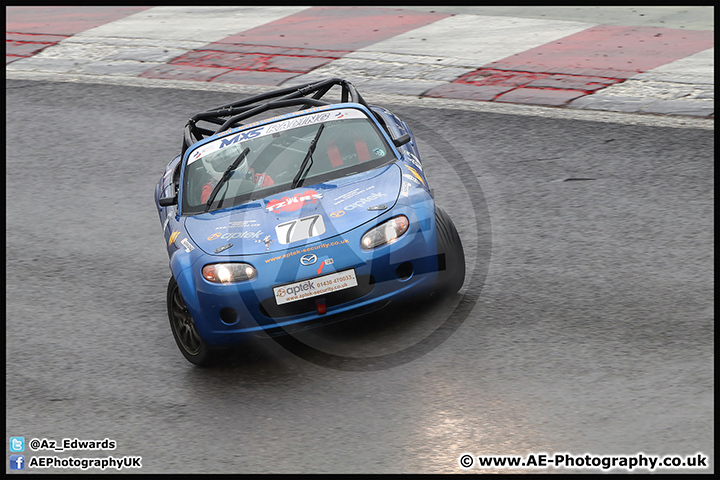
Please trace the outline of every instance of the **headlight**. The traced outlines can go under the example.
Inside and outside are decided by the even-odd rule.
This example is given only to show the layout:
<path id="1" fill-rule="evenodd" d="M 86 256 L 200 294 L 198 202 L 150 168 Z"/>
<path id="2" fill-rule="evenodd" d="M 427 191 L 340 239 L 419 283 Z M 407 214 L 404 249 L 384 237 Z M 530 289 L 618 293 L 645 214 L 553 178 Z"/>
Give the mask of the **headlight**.
<path id="1" fill-rule="evenodd" d="M 389 220 L 373 228 L 364 234 L 361 240 L 361 247 L 368 250 L 387 244 L 393 243 L 407 231 L 409 226 L 409 221 L 406 216 L 400 215 Z"/>
<path id="2" fill-rule="evenodd" d="M 202 274 L 205 279 L 214 283 L 224 283 L 239 282 L 251 279 L 255 277 L 257 272 L 252 265 L 245 263 L 218 263 L 214 264 L 205 265 L 202 270 Z"/>

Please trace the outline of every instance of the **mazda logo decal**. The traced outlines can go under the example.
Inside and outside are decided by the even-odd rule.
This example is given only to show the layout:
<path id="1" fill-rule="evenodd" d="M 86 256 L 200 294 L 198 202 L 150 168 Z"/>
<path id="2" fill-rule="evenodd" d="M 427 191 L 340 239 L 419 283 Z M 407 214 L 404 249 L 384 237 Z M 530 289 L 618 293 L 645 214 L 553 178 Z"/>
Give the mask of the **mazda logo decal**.
<path id="1" fill-rule="evenodd" d="M 309 254 L 302 256 L 300 259 L 300 263 L 305 266 L 314 264 L 317 260 L 317 256 L 314 254 Z"/>

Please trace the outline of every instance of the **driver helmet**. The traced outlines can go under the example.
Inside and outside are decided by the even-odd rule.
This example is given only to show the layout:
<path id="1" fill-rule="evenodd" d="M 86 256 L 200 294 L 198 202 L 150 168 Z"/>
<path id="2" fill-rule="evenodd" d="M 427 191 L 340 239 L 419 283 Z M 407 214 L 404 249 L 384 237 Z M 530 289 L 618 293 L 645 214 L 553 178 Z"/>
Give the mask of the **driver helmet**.
<path id="1" fill-rule="evenodd" d="M 220 179 L 225 171 L 235 159 L 239 153 L 239 151 L 233 151 L 232 155 L 222 154 L 209 155 L 201 157 L 202 162 L 209 175 L 216 181 Z M 248 159 L 246 158 L 238 166 L 234 173 L 235 176 L 244 176 L 248 170 Z"/>

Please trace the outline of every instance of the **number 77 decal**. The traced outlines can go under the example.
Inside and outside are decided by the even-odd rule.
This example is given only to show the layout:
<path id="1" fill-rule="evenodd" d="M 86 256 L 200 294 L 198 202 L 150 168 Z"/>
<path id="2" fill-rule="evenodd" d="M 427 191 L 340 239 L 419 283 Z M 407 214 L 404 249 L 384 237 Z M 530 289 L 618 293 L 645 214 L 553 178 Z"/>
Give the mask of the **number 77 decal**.
<path id="1" fill-rule="evenodd" d="M 324 234 L 326 230 L 322 215 L 318 214 L 279 224 L 275 228 L 278 240 L 280 244 L 287 244 Z"/>

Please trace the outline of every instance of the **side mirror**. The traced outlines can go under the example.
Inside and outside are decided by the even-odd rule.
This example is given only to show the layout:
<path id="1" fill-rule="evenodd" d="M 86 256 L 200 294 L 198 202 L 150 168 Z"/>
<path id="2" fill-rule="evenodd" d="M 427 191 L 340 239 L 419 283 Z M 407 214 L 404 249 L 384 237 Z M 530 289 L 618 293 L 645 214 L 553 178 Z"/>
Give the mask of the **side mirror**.
<path id="1" fill-rule="evenodd" d="M 164 207 L 168 207 L 174 205 L 176 205 L 178 200 L 176 195 L 172 197 L 166 197 L 160 198 L 158 202 L 160 206 Z"/>
<path id="2" fill-rule="evenodd" d="M 399 147 L 406 144 L 407 143 L 411 140 L 411 136 L 407 133 L 397 138 L 393 139 L 393 144 L 397 147 Z"/>

